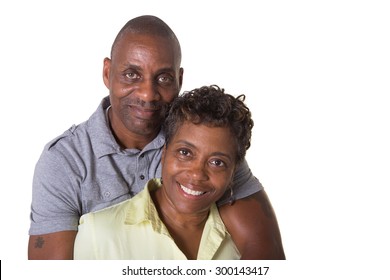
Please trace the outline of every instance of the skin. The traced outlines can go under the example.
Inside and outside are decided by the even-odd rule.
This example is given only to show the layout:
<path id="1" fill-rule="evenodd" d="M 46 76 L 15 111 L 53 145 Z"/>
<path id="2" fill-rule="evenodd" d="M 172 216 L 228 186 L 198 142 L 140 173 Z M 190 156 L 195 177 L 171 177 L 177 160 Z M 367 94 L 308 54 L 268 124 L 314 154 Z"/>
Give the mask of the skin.
<path id="1" fill-rule="evenodd" d="M 175 43 L 160 37 L 128 34 L 118 42 L 111 59 L 105 57 L 103 68 L 103 80 L 110 93 L 112 108 L 109 112 L 109 117 L 112 131 L 118 143 L 124 148 L 133 148 L 142 149 L 158 134 L 162 121 L 163 105 L 172 101 L 180 93 L 183 77 L 183 70 L 180 66 L 180 60 L 175 53 Z M 239 249 L 243 259 L 285 259 L 278 224 L 270 202 L 264 190 L 245 199 L 237 201 L 231 206 L 227 205 L 220 208 L 221 216 Z M 64 231 L 37 236 L 30 235 L 28 249 L 28 259 L 73 259 L 73 248 L 76 231 Z"/>
<path id="2" fill-rule="evenodd" d="M 77 231 L 62 231 L 53 233 L 41 235 L 34 235 L 30 236 L 29 240 L 28 249 L 28 259 L 33 260 L 69 260 L 73 259 L 73 247 Z"/>
<path id="3" fill-rule="evenodd" d="M 162 159 L 162 169 L 163 187 L 155 191 L 152 195 L 160 216 L 167 227 L 178 246 L 189 259 L 196 259 L 204 226 L 211 206 L 223 195 L 231 183 L 236 165 L 235 161 L 236 141 L 226 141 L 226 139 L 234 139 L 228 127 L 210 127 L 203 125 L 198 125 L 188 122 L 184 122 L 164 151 Z M 195 133 L 198 137 L 192 137 Z"/>
<path id="4" fill-rule="evenodd" d="M 242 255 L 241 259 L 250 260 L 284 260 L 286 259 L 282 243 L 280 232 L 275 213 L 266 192 L 263 190 L 245 198 L 237 200 L 231 205 L 225 205 L 219 208 L 220 215 L 233 239 Z"/>

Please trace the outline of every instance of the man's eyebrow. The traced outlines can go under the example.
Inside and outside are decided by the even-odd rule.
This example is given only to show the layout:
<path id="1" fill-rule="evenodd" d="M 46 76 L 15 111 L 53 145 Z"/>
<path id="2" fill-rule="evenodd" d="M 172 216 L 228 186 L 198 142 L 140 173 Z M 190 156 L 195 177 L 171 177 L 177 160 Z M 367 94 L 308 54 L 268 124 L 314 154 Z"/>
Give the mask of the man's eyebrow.
<path id="1" fill-rule="evenodd" d="M 174 72 L 175 71 L 174 68 L 170 67 L 167 67 L 159 69 L 158 73 L 159 71 L 160 73 L 163 72 Z"/>
<path id="2" fill-rule="evenodd" d="M 130 69 L 135 70 L 141 72 L 143 70 L 141 66 L 135 64 L 127 63 L 120 66 L 122 66 L 121 68 L 122 70 L 120 71 L 126 71 Z M 170 67 L 166 67 L 158 69 L 157 73 L 159 74 L 167 72 L 170 73 L 175 72 L 174 68 Z"/>
<path id="3" fill-rule="evenodd" d="M 123 71 L 130 69 L 135 69 L 133 70 L 141 71 L 142 69 L 139 65 L 128 63 L 124 64 L 122 66 Z"/>

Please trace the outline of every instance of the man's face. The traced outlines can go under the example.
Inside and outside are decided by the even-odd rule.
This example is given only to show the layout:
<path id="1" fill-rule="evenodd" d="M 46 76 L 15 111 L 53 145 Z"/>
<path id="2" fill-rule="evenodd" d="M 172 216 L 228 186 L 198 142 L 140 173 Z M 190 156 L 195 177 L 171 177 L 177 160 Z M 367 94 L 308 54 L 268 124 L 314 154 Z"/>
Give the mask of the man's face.
<path id="1" fill-rule="evenodd" d="M 218 200 L 225 192 L 232 181 L 235 168 L 236 148 L 236 143 L 228 127 L 211 127 L 201 124 L 197 125 L 190 122 L 186 121 L 180 127 L 164 150 L 162 161 L 163 194 L 174 212 L 179 214 L 190 214 L 207 213 L 212 203 Z"/>
<path id="2" fill-rule="evenodd" d="M 179 59 L 175 52 L 175 45 L 169 40 L 159 37 L 135 34 L 127 34 L 119 41 L 114 50 L 111 60 L 107 58 L 105 59 L 103 73 L 104 81 L 110 92 L 110 99 L 112 107 L 111 122 L 112 128 L 116 134 L 121 133 L 130 134 L 136 137 L 154 138 L 159 131 L 165 115 L 165 105 L 173 101 L 178 95 L 181 89 L 183 72 L 181 68 Z"/>

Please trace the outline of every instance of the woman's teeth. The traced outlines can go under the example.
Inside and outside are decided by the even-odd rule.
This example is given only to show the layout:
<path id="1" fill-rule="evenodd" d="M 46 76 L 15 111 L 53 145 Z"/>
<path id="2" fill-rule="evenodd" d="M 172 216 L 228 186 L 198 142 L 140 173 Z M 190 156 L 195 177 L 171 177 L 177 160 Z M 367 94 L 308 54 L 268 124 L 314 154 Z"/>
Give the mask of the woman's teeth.
<path id="1" fill-rule="evenodd" d="M 180 185 L 181 189 L 186 193 L 191 195 L 198 196 L 203 194 L 206 192 L 197 191 L 189 189 L 182 185 Z"/>

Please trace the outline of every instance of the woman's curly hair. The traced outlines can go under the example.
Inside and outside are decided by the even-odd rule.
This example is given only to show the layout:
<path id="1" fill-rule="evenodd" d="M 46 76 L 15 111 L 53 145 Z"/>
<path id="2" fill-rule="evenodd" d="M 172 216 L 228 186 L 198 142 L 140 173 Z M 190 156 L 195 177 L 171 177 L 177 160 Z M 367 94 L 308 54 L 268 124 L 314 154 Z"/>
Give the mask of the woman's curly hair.
<path id="1" fill-rule="evenodd" d="M 233 96 L 224 92 L 224 90 L 215 85 L 210 86 L 206 86 L 185 92 L 179 96 L 172 102 L 163 126 L 166 138 L 166 144 L 168 145 L 171 139 L 178 129 L 185 121 L 189 121 L 195 124 L 202 124 L 213 127 L 229 127 L 234 138 L 237 144 L 237 155 L 236 159 L 237 163 L 241 162 L 244 158 L 247 150 L 251 144 L 251 136 L 254 123 L 251 117 L 251 112 L 244 103 L 245 95 Z"/>

